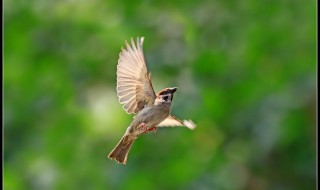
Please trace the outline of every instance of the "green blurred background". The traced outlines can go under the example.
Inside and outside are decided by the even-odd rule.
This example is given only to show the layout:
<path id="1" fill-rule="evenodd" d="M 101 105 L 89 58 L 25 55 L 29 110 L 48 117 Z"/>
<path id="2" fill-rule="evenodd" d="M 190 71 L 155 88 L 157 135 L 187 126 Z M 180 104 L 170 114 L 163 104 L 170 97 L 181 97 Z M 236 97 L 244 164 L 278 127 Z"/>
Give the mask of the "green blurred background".
<path id="1" fill-rule="evenodd" d="M 259 1 L 254 0 L 236 1 L 213 0 L 195 1 L 161 1 L 139 0 L 135 1 L 37 0 L 4 0 L 4 183 L 5 190 L 35 189 L 140 189 L 255 190 L 307 190 L 316 188 L 316 1 L 288 0 Z M 124 41 L 136 36 L 145 36 L 144 51 L 156 91 L 172 86 L 179 86 L 173 102 L 172 112 L 182 119 L 192 119 L 197 125 L 196 130 L 191 131 L 186 128 L 160 128 L 157 133 L 144 135 L 136 141 L 129 155 L 128 163 L 125 167 L 105 157 L 117 143 L 133 118 L 124 112 L 116 97 L 116 67 L 119 54 Z"/>

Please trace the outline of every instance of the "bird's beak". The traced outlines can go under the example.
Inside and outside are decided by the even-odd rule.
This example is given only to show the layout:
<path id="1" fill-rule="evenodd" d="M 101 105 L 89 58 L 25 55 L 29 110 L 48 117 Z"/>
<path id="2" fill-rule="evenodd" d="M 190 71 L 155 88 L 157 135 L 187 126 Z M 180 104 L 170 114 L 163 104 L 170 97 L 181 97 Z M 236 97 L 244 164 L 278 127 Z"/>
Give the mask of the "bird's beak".
<path id="1" fill-rule="evenodd" d="M 176 92 L 177 88 L 178 87 L 172 87 L 174 88 L 170 88 L 170 89 L 172 93 Z"/>

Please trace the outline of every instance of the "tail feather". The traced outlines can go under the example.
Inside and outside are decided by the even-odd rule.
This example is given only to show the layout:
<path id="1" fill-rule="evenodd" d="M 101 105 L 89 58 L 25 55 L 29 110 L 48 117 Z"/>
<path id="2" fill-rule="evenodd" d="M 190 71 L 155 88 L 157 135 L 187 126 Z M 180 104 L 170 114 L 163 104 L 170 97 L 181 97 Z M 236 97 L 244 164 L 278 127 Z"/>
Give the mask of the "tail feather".
<path id="1" fill-rule="evenodd" d="M 109 153 L 108 158 L 116 160 L 118 163 L 125 164 L 127 163 L 128 152 L 129 154 L 130 149 L 136 138 L 126 134 L 122 138 L 115 148 Z"/>

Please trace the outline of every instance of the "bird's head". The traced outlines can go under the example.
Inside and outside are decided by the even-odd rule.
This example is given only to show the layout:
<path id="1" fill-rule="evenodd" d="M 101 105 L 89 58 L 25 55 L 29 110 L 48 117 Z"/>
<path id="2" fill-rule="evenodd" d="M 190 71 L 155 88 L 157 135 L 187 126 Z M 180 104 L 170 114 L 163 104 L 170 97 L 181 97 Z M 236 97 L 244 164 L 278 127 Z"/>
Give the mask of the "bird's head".
<path id="1" fill-rule="evenodd" d="M 158 93 L 157 94 L 157 98 L 158 102 L 165 103 L 171 103 L 173 98 L 173 96 L 177 89 L 177 87 L 173 87 L 171 88 L 166 88 L 162 90 Z"/>

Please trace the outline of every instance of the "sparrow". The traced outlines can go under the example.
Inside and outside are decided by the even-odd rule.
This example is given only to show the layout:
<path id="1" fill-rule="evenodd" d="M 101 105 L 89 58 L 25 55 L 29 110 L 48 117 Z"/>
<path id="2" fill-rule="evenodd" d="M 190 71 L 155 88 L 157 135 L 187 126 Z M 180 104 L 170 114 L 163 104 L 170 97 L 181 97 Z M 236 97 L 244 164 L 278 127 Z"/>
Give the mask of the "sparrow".
<path id="1" fill-rule="evenodd" d="M 108 154 L 108 158 L 113 159 L 122 164 L 126 164 L 129 151 L 135 141 L 140 135 L 152 132 L 156 132 L 158 127 L 165 127 L 184 126 L 190 129 L 194 129 L 196 126 L 192 120 L 180 120 L 171 114 L 171 106 L 174 94 L 177 90 L 177 87 L 165 88 L 156 94 L 153 88 L 151 80 L 151 75 L 148 71 L 143 52 L 143 37 L 138 37 L 135 45 L 133 38 L 131 38 L 131 46 L 125 40 L 126 49 L 122 48 L 119 56 L 117 68 L 117 94 L 120 104 L 123 104 L 123 109 L 129 114 L 135 114 L 134 118 L 121 139 L 114 149 Z"/>

